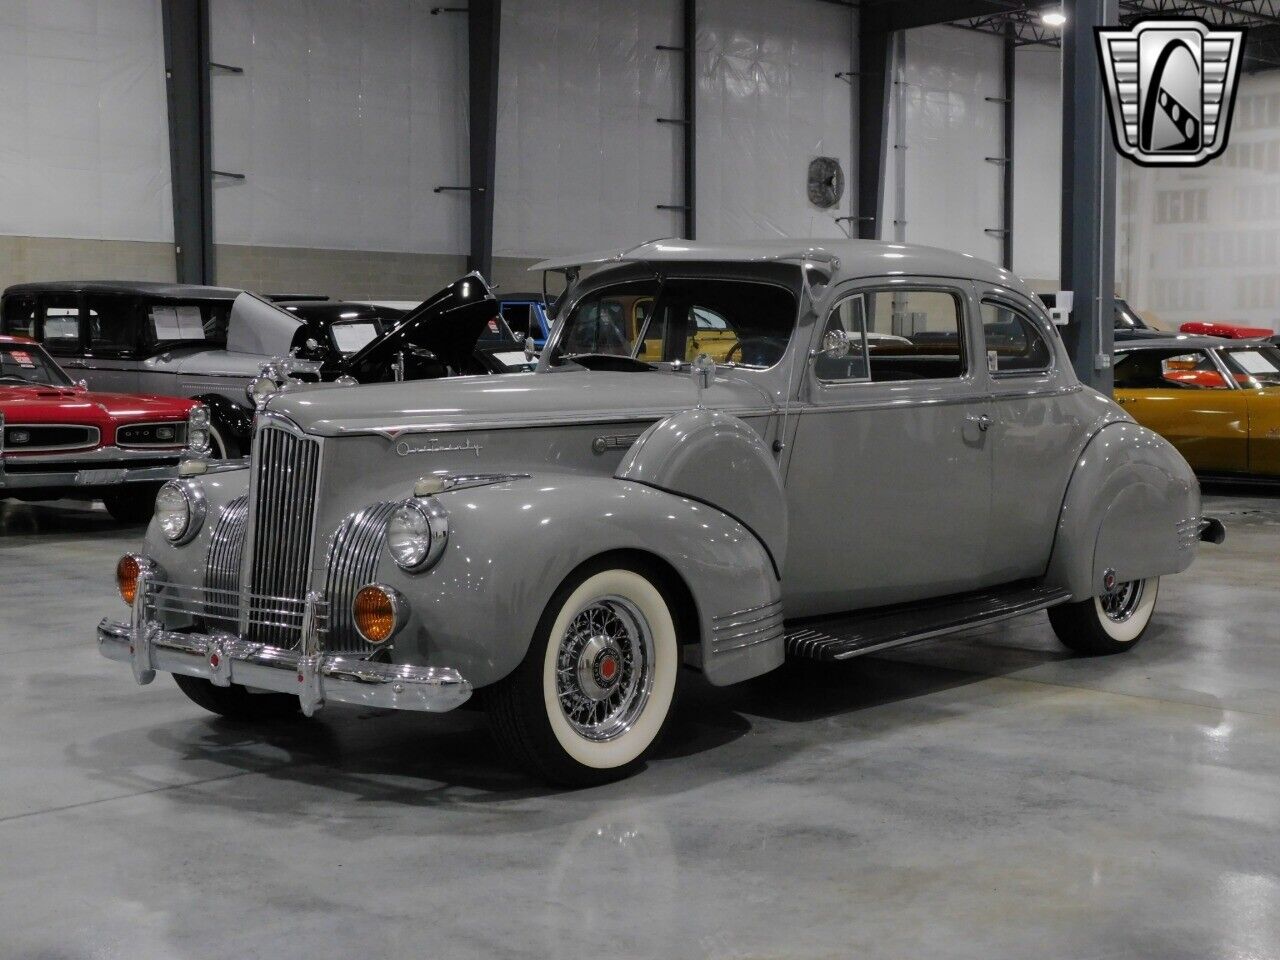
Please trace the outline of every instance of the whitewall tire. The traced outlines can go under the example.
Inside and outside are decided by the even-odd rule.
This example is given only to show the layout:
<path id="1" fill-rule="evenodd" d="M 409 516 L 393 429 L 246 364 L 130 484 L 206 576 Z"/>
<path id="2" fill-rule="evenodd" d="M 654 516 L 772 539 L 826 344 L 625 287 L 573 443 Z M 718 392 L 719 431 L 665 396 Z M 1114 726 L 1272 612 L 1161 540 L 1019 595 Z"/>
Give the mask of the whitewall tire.
<path id="1" fill-rule="evenodd" d="M 662 590 L 663 576 L 642 566 L 625 566 L 615 563 L 594 563 L 580 570 L 551 598 L 522 664 L 488 693 L 487 702 L 497 738 L 524 766 L 545 779 L 570 786 L 583 786 L 617 779 L 633 772 L 660 738 L 672 712 L 680 661 L 677 615 Z"/>
<path id="2" fill-rule="evenodd" d="M 1112 654 L 1130 649 L 1142 639 L 1150 623 L 1158 597 L 1160 577 L 1117 583 L 1113 589 L 1099 596 L 1082 601 L 1050 608 L 1049 619 L 1060 641 L 1070 649 L 1087 654 Z"/>

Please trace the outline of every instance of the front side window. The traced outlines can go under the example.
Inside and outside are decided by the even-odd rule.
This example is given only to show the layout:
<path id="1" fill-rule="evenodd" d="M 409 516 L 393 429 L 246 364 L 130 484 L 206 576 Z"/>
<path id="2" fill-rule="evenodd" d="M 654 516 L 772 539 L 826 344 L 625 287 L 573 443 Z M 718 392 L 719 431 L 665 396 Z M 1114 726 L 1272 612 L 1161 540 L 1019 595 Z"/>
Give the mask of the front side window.
<path id="1" fill-rule="evenodd" d="M 1002 303 L 984 300 L 981 307 L 989 371 L 996 376 L 1043 373 L 1050 367 L 1052 355 L 1049 345 L 1034 322 L 1020 311 Z"/>
<path id="2" fill-rule="evenodd" d="M 672 278 L 660 283 L 646 280 L 611 287 L 584 297 L 567 318 L 553 362 L 584 361 L 600 356 L 626 358 L 644 363 L 691 361 L 704 353 L 719 362 L 754 369 L 768 368 L 781 360 L 796 321 L 796 299 L 788 289 L 770 284 L 737 280 Z"/>
<path id="3" fill-rule="evenodd" d="M 1115 388 L 1120 389 L 1144 389 L 1214 390 L 1231 389 L 1209 355 L 1203 350 L 1172 349 L 1168 350 L 1135 350 L 1117 356 L 1115 371 Z"/>
<path id="4" fill-rule="evenodd" d="M 967 370 L 963 330 L 963 313 L 958 293 L 936 289 L 914 289 L 904 287 L 868 292 L 865 297 L 866 311 L 867 346 L 871 379 L 876 382 L 947 379 L 961 378 Z"/>
<path id="5" fill-rule="evenodd" d="M 80 311 L 77 297 L 73 295 L 58 295 L 45 298 L 40 309 L 42 328 L 41 340 L 50 353 L 61 355 L 79 354 L 81 350 L 80 341 Z"/>

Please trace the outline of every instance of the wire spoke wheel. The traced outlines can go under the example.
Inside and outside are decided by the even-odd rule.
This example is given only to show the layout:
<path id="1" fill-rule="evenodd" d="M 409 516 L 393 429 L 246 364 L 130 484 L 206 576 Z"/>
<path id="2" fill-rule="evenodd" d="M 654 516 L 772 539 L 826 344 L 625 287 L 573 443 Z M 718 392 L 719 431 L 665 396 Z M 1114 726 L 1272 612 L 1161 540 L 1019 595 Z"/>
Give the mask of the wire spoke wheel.
<path id="1" fill-rule="evenodd" d="M 612 740 L 627 732 L 644 709 L 653 687 L 654 641 L 648 622 L 636 605 L 623 597 L 611 595 L 592 600 L 574 614 L 560 639 L 556 659 L 556 693 L 562 714 L 574 731 L 587 740 L 599 742 Z"/>
<path id="2" fill-rule="evenodd" d="M 1099 601 L 1103 614 L 1113 623 L 1124 623 L 1130 620 L 1141 605 L 1145 586 L 1145 580 L 1134 580 L 1117 584 L 1113 589 L 1100 597 Z"/>

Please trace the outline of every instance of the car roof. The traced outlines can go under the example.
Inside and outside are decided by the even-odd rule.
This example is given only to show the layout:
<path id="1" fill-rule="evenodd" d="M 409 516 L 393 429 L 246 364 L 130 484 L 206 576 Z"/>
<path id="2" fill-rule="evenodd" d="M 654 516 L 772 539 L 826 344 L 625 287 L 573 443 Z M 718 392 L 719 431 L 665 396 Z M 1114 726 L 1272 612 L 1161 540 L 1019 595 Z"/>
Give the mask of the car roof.
<path id="1" fill-rule="evenodd" d="M 1031 290 L 1011 271 L 972 255 L 926 246 L 875 240 L 830 239 L 823 238 L 724 243 L 677 240 L 656 240 L 628 248 L 546 260 L 532 266 L 529 270 L 565 270 L 573 267 L 628 262 L 658 263 L 721 262 L 759 263 L 774 262 L 810 262 L 827 264 L 833 269 L 833 280 L 867 276 L 902 275 L 943 276 L 978 280 L 1018 289 L 1030 298 Z"/>
<path id="2" fill-rule="evenodd" d="M 1228 346 L 1245 342 L 1198 334 L 1171 334 L 1167 336 L 1122 341 L 1115 344 L 1116 352 L 1130 352 L 1140 350 L 1149 350 L 1179 348 L 1192 348 L 1197 349 Z"/>
<path id="3" fill-rule="evenodd" d="M 144 295 L 173 298 L 233 300 L 245 291 L 236 288 L 144 281 L 87 280 L 83 281 L 46 281 L 15 284 L 5 289 L 4 295 L 56 293 L 93 293 L 123 295 Z"/>

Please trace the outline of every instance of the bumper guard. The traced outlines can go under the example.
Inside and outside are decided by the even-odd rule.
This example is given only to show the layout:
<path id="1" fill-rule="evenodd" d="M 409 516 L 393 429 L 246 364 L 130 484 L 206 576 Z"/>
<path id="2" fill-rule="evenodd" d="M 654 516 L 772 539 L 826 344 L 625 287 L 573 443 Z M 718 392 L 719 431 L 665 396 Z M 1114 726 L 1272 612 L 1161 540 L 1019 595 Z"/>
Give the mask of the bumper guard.
<path id="1" fill-rule="evenodd" d="M 202 678 L 220 687 L 236 683 L 249 688 L 297 695 L 304 715 L 309 716 L 329 701 L 381 708 L 441 712 L 455 708 L 471 697 L 471 684 L 454 668 L 370 662 L 350 655 L 324 654 L 315 610 L 323 602 L 317 593 L 308 595 L 302 622 L 302 640 L 298 648 L 284 648 L 246 640 L 229 633 L 195 633 L 170 631 L 149 616 L 153 611 L 153 572 L 145 570 L 140 574 L 129 624 L 103 619 L 96 630 L 100 652 L 109 659 L 130 663 L 138 684 L 150 684 L 158 670 Z"/>

